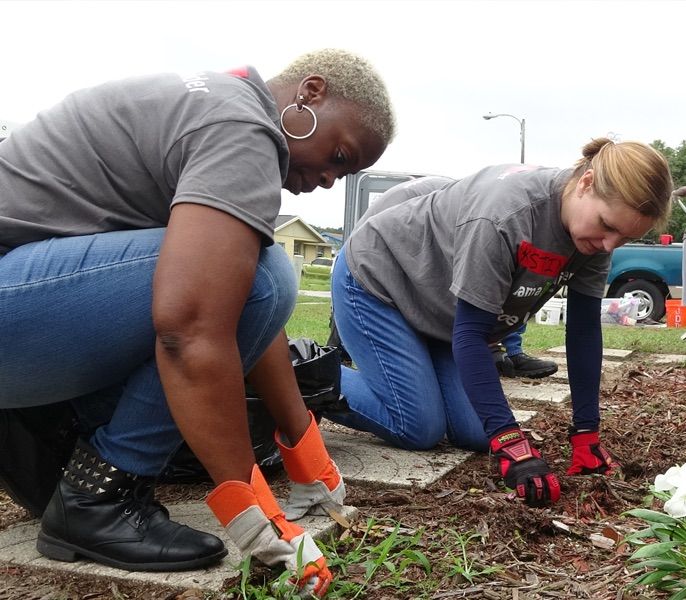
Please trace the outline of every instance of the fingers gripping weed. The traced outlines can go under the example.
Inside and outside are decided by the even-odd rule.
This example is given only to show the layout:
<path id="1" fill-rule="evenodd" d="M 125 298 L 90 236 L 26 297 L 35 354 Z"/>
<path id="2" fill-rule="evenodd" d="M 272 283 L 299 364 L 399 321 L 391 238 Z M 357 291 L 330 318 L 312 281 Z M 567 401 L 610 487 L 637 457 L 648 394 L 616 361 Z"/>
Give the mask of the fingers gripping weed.
<path id="1" fill-rule="evenodd" d="M 430 562 L 421 549 L 423 530 L 411 531 L 402 527 L 400 523 L 391 523 L 368 519 L 364 526 L 354 525 L 338 539 L 332 539 L 326 544 L 317 542 L 335 576 L 328 590 L 327 598 L 333 600 L 350 600 L 374 597 L 374 591 L 383 588 L 393 588 L 399 591 L 411 585 L 416 585 L 416 578 L 410 579 L 407 575 L 410 570 L 418 570 L 428 576 L 431 572 Z M 303 600 L 311 598 L 306 592 L 295 590 L 285 571 L 276 581 L 270 580 L 271 572 L 260 566 L 251 565 L 249 557 L 239 564 L 240 578 L 233 586 L 225 590 L 222 597 L 244 600 Z M 305 568 L 299 555 L 298 572 Z"/>

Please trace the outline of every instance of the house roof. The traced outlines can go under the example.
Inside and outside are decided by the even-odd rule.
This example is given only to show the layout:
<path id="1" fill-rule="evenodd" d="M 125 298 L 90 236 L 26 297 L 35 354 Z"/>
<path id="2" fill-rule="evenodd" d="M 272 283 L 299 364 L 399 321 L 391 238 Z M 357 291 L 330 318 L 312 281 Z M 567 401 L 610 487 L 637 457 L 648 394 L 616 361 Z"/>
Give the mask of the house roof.
<path id="1" fill-rule="evenodd" d="M 321 234 L 323 237 L 337 243 L 342 244 L 343 240 L 343 235 L 339 233 L 334 233 L 327 231 L 322 231 Z"/>
<path id="2" fill-rule="evenodd" d="M 285 215 L 279 214 L 276 219 L 275 230 L 277 230 L 284 226 L 285 224 L 289 223 L 299 217 L 292 215 Z"/>
<path id="3" fill-rule="evenodd" d="M 329 245 L 328 241 L 320 235 L 320 233 L 300 217 L 296 215 L 278 215 L 276 220 L 275 229 L 275 233 L 291 224 L 296 221 L 299 221 L 317 237 L 324 244 Z"/>

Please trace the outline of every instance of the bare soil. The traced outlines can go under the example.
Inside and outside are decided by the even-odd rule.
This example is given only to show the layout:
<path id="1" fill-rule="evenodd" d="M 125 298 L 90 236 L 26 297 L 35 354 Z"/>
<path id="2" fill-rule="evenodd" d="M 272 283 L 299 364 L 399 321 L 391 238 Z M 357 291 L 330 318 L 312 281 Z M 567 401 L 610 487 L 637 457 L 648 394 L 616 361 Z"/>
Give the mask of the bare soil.
<path id="1" fill-rule="evenodd" d="M 465 598 L 496 600 L 527 600 L 557 598 L 588 598 L 596 600 L 635 600 L 661 597 L 653 591 L 628 587 L 636 574 L 627 570 L 625 561 L 631 549 L 621 541 L 628 532 L 643 527 L 637 520 L 624 516 L 625 511 L 644 505 L 655 476 L 673 465 L 686 462 L 686 368 L 652 364 L 649 356 L 623 365 L 604 380 L 601 398 L 603 442 L 624 467 L 615 477 L 565 477 L 570 451 L 566 436 L 570 407 L 536 404 L 515 406 L 538 411 L 536 417 L 525 426 L 548 462 L 561 478 L 562 500 L 547 510 L 530 508 L 505 493 L 493 462 L 487 455 L 474 455 L 429 490 L 372 490 L 349 485 L 348 502 L 360 508 L 360 524 L 368 518 L 399 520 L 409 531 L 423 529 L 422 548 L 434 567 L 429 575 L 419 568 L 407 572 L 405 590 L 383 587 L 384 574 L 374 578 L 362 598 L 389 600 L 412 598 L 442 599 Z M 130 599 L 199 600 L 205 597 L 198 591 L 136 585 L 0 565 L 0 599 L 57 600 L 115 600 Z M 472 582 L 450 570 L 451 557 L 460 554 L 449 527 L 463 535 L 478 533 L 467 548 L 473 571 L 496 565 L 502 568 L 497 572 L 472 578 Z M 166 502 L 205 497 L 209 485 L 162 486 L 158 495 Z M 27 514 L 0 492 L 0 529 L 28 518 Z M 344 535 L 360 538 L 363 529 L 358 525 Z M 361 579 L 365 571 L 353 568 L 347 577 Z M 275 476 L 274 485 L 278 490 L 286 484 L 284 476 Z M 430 592 L 425 592 L 428 578 L 435 582 Z M 660 508 L 656 500 L 651 507 Z"/>

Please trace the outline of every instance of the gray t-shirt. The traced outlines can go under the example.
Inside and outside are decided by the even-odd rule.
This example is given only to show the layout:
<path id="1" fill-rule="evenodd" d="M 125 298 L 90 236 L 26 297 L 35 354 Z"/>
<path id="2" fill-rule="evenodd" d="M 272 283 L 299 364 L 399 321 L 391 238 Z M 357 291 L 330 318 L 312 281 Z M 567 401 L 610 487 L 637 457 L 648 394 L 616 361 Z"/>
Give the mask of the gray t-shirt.
<path id="1" fill-rule="evenodd" d="M 258 73 L 250 67 L 227 73 L 202 72 L 187 77 L 171 74 L 132 78 L 78 91 L 18 130 L 0 144 L 0 255 L 24 243 L 59 236 L 71 236 L 118 230 L 161 227 L 167 225 L 172 205 L 185 201 L 214 207 L 240 219 L 262 234 L 267 244 L 272 243 L 274 223 L 280 207 L 281 189 L 288 167 L 288 146 L 278 126 L 279 117 L 273 97 Z"/>
<path id="2" fill-rule="evenodd" d="M 611 255 L 604 253 L 588 258 L 579 254 L 561 222 L 560 205 L 562 189 L 571 175 L 571 170 L 514 165 L 491 166 L 459 181 L 433 177 L 404 183 L 390 189 L 367 212 L 347 242 L 346 257 L 354 278 L 377 298 L 397 308 L 416 330 L 430 337 L 447 341 L 451 340 L 457 297 L 499 316 L 489 341 L 496 341 L 528 320 L 559 286 L 565 283 L 580 293 L 602 298 Z"/>

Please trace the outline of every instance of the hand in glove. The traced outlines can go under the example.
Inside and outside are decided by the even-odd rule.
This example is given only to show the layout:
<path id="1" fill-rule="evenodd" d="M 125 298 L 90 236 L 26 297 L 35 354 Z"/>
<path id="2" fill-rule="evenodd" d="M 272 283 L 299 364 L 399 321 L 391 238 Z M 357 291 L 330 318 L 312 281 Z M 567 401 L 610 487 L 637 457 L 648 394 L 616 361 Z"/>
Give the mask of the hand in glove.
<path id="1" fill-rule="evenodd" d="M 314 416 L 310 413 L 311 422 L 302 438 L 294 447 L 286 446 L 282 435 L 277 429 L 275 438 L 283 460 L 284 467 L 289 478 L 293 482 L 289 498 L 284 507 L 286 518 L 290 520 L 299 519 L 306 514 L 325 515 L 331 510 L 341 512 L 346 493 L 344 483 L 335 464 L 327 452 Z"/>
<path id="2" fill-rule="evenodd" d="M 619 469 L 619 464 L 615 462 L 609 453 L 604 449 L 600 443 L 599 436 L 597 431 L 589 431 L 577 432 L 575 428 L 570 428 L 569 439 L 572 446 L 572 455 L 571 464 L 566 473 L 568 475 L 586 475 L 595 473 L 600 474 L 611 475 L 613 470 Z"/>
<path id="3" fill-rule="evenodd" d="M 516 491 L 518 497 L 523 498 L 528 505 L 535 507 L 545 506 L 560 499 L 560 486 L 556 475 L 552 472 L 537 450 L 531 447 L 528 441 L 520 429 L 511 429 L 500 433 L 493 437 L 490 442 L 490 447 L 495 457 L 499 459 L 499 468 L 506 485 Z"/>
<path id="4" fill-rule="evenodd" d="M 269 566 L 282 564 L 295 575 L 288 581 L 300 590 L 319 598 L 324 597 L 333 577 L 326 564 L 326 560 L 310 535 L 300 527 L 287 521 L 259 468 L 255 465 L 252 472 L 250 484 L 238 481 L 228 481 L 219 485 L 208 496 L 207 503 L 244 557 L 253 556 Z"/>

